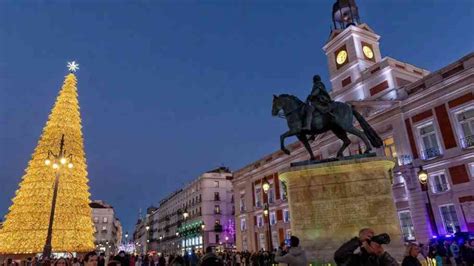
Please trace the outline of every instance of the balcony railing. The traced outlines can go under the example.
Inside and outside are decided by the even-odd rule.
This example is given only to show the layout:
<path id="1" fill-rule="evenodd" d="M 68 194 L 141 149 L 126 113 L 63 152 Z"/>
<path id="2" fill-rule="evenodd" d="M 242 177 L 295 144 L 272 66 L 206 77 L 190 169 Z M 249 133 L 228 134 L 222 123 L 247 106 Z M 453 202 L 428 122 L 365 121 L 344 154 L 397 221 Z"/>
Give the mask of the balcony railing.
<path id="1" fill-rule="evenodd" d="M 474 135 L 470 135 L 472 136 L 467 136 L 463 138 L 459 139 L 461 140 L 461 142 L 463 148 L 467 148 L 474 147 Z"/>
<path id="2" fill-rule="evenodd" d="M 440 150 L 439 147 L 433 147 L 422 151 L 421 153 L 422 157 L 423 160 L 427 160 L 432 159 L 438 157 L 442 155 Z"/>
<path id="3" fill-rule="evenodd" d="M 443 183 L 439 183 L 437 184 L 433 184 L 433 187 L 434 193 L 439 193 L 444 192 L 448 190 L 449 190 L 449 188 L 448 184 Z"/>
<path id="4" fill-rule="evenodd" d="M 407 165 L 412 163 L 413 161 L 413 159 L 411 155 L 399 155 L 398 158 L 399 165 Z"/>

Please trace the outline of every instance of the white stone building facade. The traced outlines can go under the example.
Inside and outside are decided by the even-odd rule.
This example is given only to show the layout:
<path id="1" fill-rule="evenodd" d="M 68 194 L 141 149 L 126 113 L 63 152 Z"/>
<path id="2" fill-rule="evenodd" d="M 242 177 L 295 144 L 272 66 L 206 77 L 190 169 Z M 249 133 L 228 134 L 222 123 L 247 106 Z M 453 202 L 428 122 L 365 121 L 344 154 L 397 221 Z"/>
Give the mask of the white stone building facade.
<path id="1" fill-rule="evenodd" d="M 116 217 L 115 212 L 112 206 L 100 200 L 95 200 L 89 204 L 92 209 L 92 213 L 93 221 L 95 229 L 95 238 L 96 250 L 100 252 L 104 252 L 106 254 L 114 254 L 117 252 L 122 240 L 122 226 L 119 219 Z"/>
<path id="2" fill-rule="evenodd" d="M 143 232 L 147 232 L 145 241 L 147 245 L 146 250 L 150 252 L 157 252 L 167 254 L 173 254 L 189 252 L 193 249 L 202 253 L 207 246 L 214 246 L 221 249 L 232 248 L 235 244 L 234 205 L 231 179 L 232 175 L 227 168 L 221 167 L 204 173 L 190 183 L 161 200 L 156 210 L 152 212 L 137 225 L 136 235 L 137 239 L 143 239 Z"/>

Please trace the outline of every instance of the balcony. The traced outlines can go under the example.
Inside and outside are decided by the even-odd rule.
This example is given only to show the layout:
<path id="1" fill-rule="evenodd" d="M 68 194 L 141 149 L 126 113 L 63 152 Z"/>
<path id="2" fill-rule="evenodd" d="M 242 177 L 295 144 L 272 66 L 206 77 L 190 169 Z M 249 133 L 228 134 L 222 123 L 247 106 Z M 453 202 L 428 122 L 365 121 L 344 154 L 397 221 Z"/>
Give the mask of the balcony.
<path id="1" fill-rule="evenodd" d="M 432 147 L 421 151 L 421 156 L 423 160 L 428 160 L 436 158 L 441 156 L 442 155 L 440 150 L 439 147 Z"/>
<path id="2" fill-rule="evenodd" d="M 474 135 L 470 135 L 472 136 L 467 136 L 463 138 L 460 139 L 460 140 L 462 147 L 462 148 L 466 149 L 469 148 L 474 147 Z"/>
<path id="3" fill-rule="evenodd" d="M 399 155 L 398 158 L 398 162 L 400 166 L 405 165 L 411 164 L 413 161 L 413 159 L 411 155 Z"/>

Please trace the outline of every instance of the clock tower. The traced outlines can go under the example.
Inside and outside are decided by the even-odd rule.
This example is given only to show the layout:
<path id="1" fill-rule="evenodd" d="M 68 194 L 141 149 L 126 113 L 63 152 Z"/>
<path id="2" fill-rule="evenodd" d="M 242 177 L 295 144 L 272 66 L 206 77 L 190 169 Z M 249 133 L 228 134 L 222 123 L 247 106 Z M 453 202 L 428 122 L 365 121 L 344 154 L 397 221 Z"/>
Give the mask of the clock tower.
<path id="1" fill-rule="evenodd" d="M 361 23 L 358 12 L 358 8 L 354 0 L 338 0 L 334 3 L 332 14 L 333 25 L 329 39 L 323 48 L 327 57 L 332 88 L 332 94 L 336 96 L 342 93 L 350 85 L 359 81 L 362 77 L 362 72 L 382 60 L 378 41 L 380 38 L 367 24 Z M 351 100 L 360 100 L 361 96 L 353 95 Z"/>

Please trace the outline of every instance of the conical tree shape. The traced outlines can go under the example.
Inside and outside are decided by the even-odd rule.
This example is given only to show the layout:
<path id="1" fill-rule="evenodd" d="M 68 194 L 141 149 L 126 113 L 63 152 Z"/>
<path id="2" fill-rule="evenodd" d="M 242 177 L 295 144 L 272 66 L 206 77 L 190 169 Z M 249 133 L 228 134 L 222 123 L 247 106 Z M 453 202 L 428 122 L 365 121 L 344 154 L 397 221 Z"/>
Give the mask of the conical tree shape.
<path id="1" fill-rule="evenodd" d="M 0 233 L 0 253 L 7 254 L 28 254 L 42 252 L 46 241 L 51 209 L 55 176 L 59 173 L 59 184 L 53 225 L 52 244 L 53 252 L 86 252 L 94 249 L 93 224 L 89 205 L 90 199 L 81 126 L 81 121 L 77 96 L 77 81 L 74 74 L 70 73 L 65 78 L 64 83 L 46 124 L 44 128 L 38 144 L 27 167 L 14 198 Z M 48 157 L 48 150 L 57 155 L 60 149 L 61 136 L 64 135 L 64 148 L 68 154 L 72 154 L 73 168 L 68 168 L 67 164 L 61 165 L 58 170 L 54 170 L 52 165 L 45 165 L 45 161 Z"/>

